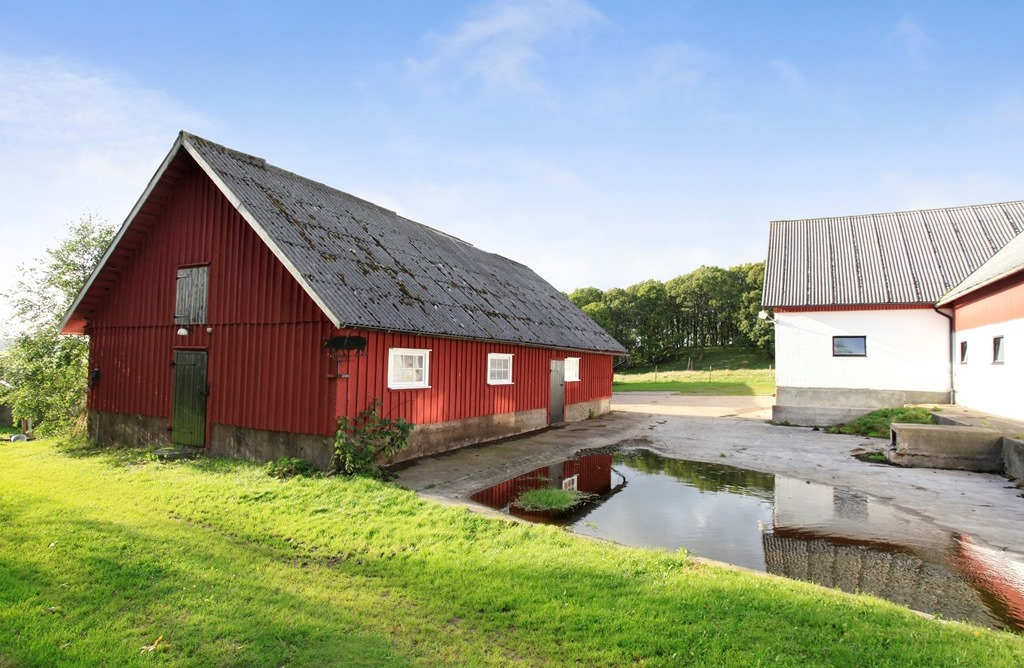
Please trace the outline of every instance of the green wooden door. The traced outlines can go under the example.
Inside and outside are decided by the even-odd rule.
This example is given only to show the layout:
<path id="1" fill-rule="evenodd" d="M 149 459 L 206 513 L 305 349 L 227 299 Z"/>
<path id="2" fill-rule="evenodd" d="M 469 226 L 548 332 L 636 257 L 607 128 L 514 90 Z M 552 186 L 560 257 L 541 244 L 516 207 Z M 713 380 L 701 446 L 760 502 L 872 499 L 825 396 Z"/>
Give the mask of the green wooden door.
<path id="1" fill-rule="evenodd" d="M 203 447 L 205 443 L 207 387 L 207 351 L 176 350 L 174 356 L 174 384 L 171 441 L 176 444 Z"/>

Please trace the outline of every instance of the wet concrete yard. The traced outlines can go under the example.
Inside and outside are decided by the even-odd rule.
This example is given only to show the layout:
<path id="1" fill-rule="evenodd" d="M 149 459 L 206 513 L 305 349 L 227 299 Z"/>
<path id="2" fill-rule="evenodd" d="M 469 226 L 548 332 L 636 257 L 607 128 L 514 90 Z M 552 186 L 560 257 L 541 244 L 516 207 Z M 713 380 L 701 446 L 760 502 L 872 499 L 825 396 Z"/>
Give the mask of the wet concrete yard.
<path id="1" fill-rule="evenodd" d="M 772 503 L 766 538 L 748 539 L 763 552 L 764 570 L 832 586 L 870 591 L 866 575 L 883 572 L 879 558 L 866 552 L 896 542 L 882 536 L 850 536 L 852 517 L 887 516 L 911 545 L 890 546 L 886 573 L 911 573 L 894 581 L 908 583 L 939 561 L 960 574 L 963 561 L 973 564 L 974 580 L 966 584 L 958 577 L 908 589 L 901 602 L 921 610 L 925 598 L 953 600 L 955 591 L 966 586 L 974 600 L 1004 586 L 1000 579 L 1024 556 L 1024 499 L 1013 483 L 998 475 L 927 469 L 905 469 L 860 461 L 853 456 L 859 451 L 885 448 L 886 440 L 827 434 L 809 429 L 774 426 L 764 422 L 764 398 L 702 398 L 688 407 L 692 398 L 655 394 L 615 396 L 613 414 L 519 438 L 420 460 L 400 470 L 397 483 L 444 502 L 467 504 L 483 512 L 498 513 L 470 500 L 472 494 L 525 473 L 555 465 L 583 451 L 644 450 L 658 457 L 728 466 L 768 475 L 773 480 Z M 793 555 L 822 552 L 816 532 L 847 532 L 846 542 L 828 548 L 833 554 L 802 560 Z M 601 534 L 609 519 L 589 516 L 581 522 L 580 532 L 624 542 L 629 540 Z M 694 524 L 703 521 L 681 509 L 667 510 L 655 523 Z M 853 580 L 849 564 L 836 571 L 835 564 L 857 560 L 875 564 Z M 829 501 L 820 505 L 832 515 L 807 516 L 808 499 L 816 496 Z M 973 618 L 957 609 L 932 609 L 949 618 Z M 692 537 L 665 548 L 683 547 L 701 555 Z M 704 517 L 724 516 L 726 512 L 704 504 Z M 992 626 L 1005 625 L 976 617 L 977 622 Z M 831 559 L 829 570 L 820 568 L 822 558 Z M 994 601 L 996 609 L 1019 604 Z M 758 565 L 737 560 L 743 566 L 758 569 Z M 625 493 L 617 493 L 609 504 L 617 502 Z M 730 561 L 710 553 L 711 560 Z M 643 514 L 621 511 L 640 519 Z M 727 524 L 744 521 L 728 518 Z"/>

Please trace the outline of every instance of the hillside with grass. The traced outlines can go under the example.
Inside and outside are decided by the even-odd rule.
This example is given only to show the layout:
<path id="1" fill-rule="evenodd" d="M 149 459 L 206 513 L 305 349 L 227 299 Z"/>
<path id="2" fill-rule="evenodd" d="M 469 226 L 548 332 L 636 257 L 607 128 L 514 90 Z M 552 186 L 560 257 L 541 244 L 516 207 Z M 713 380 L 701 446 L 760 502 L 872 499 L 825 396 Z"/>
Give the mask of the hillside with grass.
<path id="1" fill-rule="evenodd" d="M 614 376 L 613 392 L 648 391 L 662 391 L 693 395 L 728 395 L 739 396 L 772 395 L 775 391 L 774 359 L 770 353 L 756 348 L 718 347 L 714 348 L 682 350 L 673 361 L 657 365 L 646 366 L 617 371 Z"/>

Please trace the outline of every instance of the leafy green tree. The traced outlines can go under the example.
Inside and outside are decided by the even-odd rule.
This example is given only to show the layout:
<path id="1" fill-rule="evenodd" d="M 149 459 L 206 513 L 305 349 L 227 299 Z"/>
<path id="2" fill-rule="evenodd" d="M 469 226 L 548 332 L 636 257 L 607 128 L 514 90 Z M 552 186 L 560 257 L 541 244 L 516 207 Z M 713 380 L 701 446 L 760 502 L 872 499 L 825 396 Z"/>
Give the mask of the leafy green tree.
<path id="1" fill-rule="evenodd" d="M 764 276 L 764 261 L 736 266 L 730 270 L 743 275 L 743 288 L 737 313 L 736 324 L 740 332 L 751 346 L 764 350 L 773 355 L 775 335 L 774 325 L 767 321 L 758 318 L 758 314 L 762 309 L 761 304 L 762 300 Z"/>
<path id="2" fill-rule="evenodd" d="M 737 265 L 728 269 L 704 266 L 664 283 L 654 280 L 647 280 L 624 289 L 616 288 L 604 291 L 591 287 L 576 289 L 567 297 L 626 348 L 630 355 L 629 365 L 651 365 L 670 360 L 684 348 L 698 348 L 703 359 L 703 350 L 710 346 L 748 346 L 774 352 L 774 330 L 771 324 L 756 318 L 761 306 L 764 262 Z"/>
<path id="3" fill-rule="evenodd" d="M 655 280 L 648 280 L 625 289 L 631 306 L 630 319 L 631 323 L 633 347 L 631 351 L 634 363 L 647 365 L 660 363 L 670 359 L 673 349 L 670 334 L 673 322 L 672 303 L 663 283 Z"/>
<path id="4" fill-rule="evenodd" d="M 13 343 L 0 357 L 0 376 L 6 384 L 0 393 L 0 399 L 11 406 L 14 420 L 31 419 L 40 434 L 55 434 L 69 430 L 84 412 L 87 380 L 89 346 L 86 337 L 59 335 L 58 328 L 61 320 L 113 238 L 115 229 L 103 220 L 93 215 L 87 215 L 68 225 L 66 238 L 33 263 L 19 266 L 18 271 L 23 277 L 12 291 L 4 295 L 13 305 L 17 330 L 13 336 Z"/>
<path id="5" fill-rule="evenodd" d="M 569 300 L 578 307 L 582 309 L 591 304 L 601 302 L 604 297 L 604 293 L 600 289 L 593 287 L 586 287 L 582 288 L 578 288 L 568 295 Z"/>

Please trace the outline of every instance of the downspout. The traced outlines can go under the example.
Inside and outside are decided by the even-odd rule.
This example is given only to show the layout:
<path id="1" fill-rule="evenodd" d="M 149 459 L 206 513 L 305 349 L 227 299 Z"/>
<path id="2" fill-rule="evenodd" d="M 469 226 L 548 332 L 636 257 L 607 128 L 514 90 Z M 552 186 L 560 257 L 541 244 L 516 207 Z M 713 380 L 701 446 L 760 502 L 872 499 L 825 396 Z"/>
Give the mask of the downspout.
<path id="1" fill-rule="evenodd" d="M 954 380 L 955 348 L 955 341 L 954 320 L 952 315 L 941 311 L 937 305 L 933 305 L 933 310 L 948 320 L 949 342 L 948 348 L 949 350 L 949 381 L 950 385 L 949 396 L 949 401 L 950 405 L 955 405 L 956 394 Z"/>

